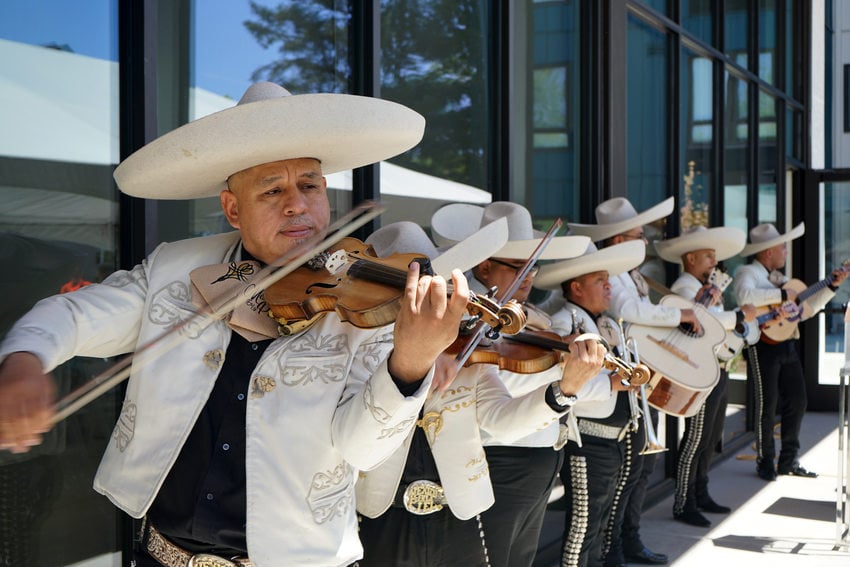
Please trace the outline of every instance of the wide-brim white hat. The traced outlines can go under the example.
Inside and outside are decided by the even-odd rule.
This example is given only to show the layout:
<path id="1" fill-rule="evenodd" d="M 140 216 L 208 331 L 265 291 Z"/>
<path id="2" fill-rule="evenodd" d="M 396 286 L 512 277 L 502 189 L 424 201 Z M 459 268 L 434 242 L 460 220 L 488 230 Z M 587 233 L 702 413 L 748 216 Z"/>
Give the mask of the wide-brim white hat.
<path id="1" fill-rule="evenodd" d="M 328 174 L 363 166 L 395 156 L 415 146 L 423 137 L 425 120 L 420 114 L 400 104 L 380 99 L 353 95 L 325 93 L 294 95 L 274 83 L 263 82 L 252 85 L 235 106 L 195 120 L 161 136 L 133 153 L 115 168 L 114 177 L 121 191 L 132 196 L 157 199 L 188 199 L 216 196 L 225 188 L 227 178 L 237 172 L 265 163 L 298 158 L 314 158 L 320 161 L 323 173 Z"/>
<path id="2" fill-rule="evenodd" d="M 588 236 L 595 243 L 611 237 L 650 223 L 665 217 L 672 213 L 674 206 L 674 198 L 671 197 L 652 207 L 640 213 L 636 211 L 630 201 L 623 197 L 616 197 L 600 203 L 595 210 L 596 224 L 567 223 L 572 234 Z"/>
<path id="3" fill-rule="evenodd" d="M 508 228 L 506 219 L 499 219 L 482 227 L 463 240 L 445 249 L 438 249 L 425 232 L 418 224 L 408 221 L 401 221 L 389 224 L 378 229 L 366 238 L 365 242 L 372 245 L 378 257 L 385 257 L 394 254 L 417 253 L 428 257 L 435 273 L 449 280 L 452 269 L 457 268 L 465 272 L 492 256 L 497 251 L 507 242 Z"/>
<path id="4" fill-rule="evenodd" d="M 561 283 L 583 275 L 606 270 L 610 276 L 618 275 L 637 267 L 645 260 L 646 248 L 643 242 L 636 240 L 606 247 L 599 250 L 593 243 L 589 243 L 584 255 L 554 263 L 541 266 L 539 271 L 534 281 L 534 287 L 549 290 L 561 290 Z"/>
<path id="5" fill-rule="evenodd" d="M 733 227 L 721 227 L 707 228 L 703 226 L 696 226 L 680 236 L 662 241 L 656 241 L 654 244 L 659 257 L 669 262 L 682 264 L 682 255 L 699 250 L 712 249 L 715 253 L 715 258 L 718 262 L 732 257 L 741 252 L 746 243 L 746 234 L 743 230 Z"/>
<path id="6" fill-rule="evenodd" d="M 750 239 L 750 244 L 746 245 L 741 252 L 741 256 L 749 256 L 778 245 L 795 239 L 803 235 L 805 231 L 805 224 L 802 222 L 785 234 L 780 234 L 776 228 L 772 223 L 763 223 L 752 228 L 749 233 Z"/>
<path id="7" fill-rule="evenodd" d="M 519 204 L 506 201 L 497 201 L 484 207 L 459 203 L 446 205 L 435 212 L 431 219 L 431 228 L 434 239 L 438 246 L 447 246 L 463 240 L 481 227 L 502 218 L 506 220 L 508 229 L 508 238 L 503 247 L 491 255 L 492 257 L 524 260 L 530 257 L 539 244 L 545 234 L 534 229 L 530 213 L 526 208 Z M 589 239 L 579 236 L 561 236 L 552 238 L 540 256 L 540 260 L 557 260 L 579 256 L 586 248 Z"/>

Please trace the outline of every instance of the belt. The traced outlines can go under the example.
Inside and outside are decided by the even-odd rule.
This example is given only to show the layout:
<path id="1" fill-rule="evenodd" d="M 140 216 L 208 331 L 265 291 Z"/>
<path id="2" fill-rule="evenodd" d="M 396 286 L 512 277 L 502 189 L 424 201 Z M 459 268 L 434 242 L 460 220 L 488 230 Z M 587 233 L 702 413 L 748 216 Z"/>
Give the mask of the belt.
<path id="1" fill-rule="evenodd" d="M 623 426 L 615 426 L 603 424 L 593 421 L 578 419 L 578 429 L 581 434 L 608 439 L 618 439 L 623 430 Z"/>
<path id="2" fill-rule="evenodd" d="M 175 545 L 166 538 L 148 522 L 145 528 L 145 546 L 148 553 L 163 565 L 167 567 L 254 567 L 249 558 L 235 557 L 228 559 L 209 554 L 194 554 Z"/>
<path id="3" fill-rule="evenodd" d="M 440 511 L 447 503 L 444 490 L 438 483 L 428 480 L 417 480 L 406 485 L 400 485 L 397 492 L 397 495 L 393 503 L 394 506 L 402 507 L 412 514 L 419 515 L 428 515 Z"/>

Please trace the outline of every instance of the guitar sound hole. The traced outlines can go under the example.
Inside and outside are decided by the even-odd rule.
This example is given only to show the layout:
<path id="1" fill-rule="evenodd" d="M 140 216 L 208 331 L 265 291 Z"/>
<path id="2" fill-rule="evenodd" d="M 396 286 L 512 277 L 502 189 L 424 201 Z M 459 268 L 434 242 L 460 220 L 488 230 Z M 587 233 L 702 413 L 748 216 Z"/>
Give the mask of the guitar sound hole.
<path id="1" fill-rule="evenodd" d="M 705 332 L 701 330 L 698 334 L 694 330 L 694 326 L 689 323 L 681 323 L 678 328 L 685 334 L 690 337 L 701 337 Z"/>

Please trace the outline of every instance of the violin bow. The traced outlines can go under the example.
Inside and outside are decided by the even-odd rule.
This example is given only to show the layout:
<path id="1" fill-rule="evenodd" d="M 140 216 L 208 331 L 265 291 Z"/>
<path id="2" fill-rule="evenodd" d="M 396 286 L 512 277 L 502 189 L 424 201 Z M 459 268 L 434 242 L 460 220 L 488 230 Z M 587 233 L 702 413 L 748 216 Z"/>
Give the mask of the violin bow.
<path id="1" fill-rule="evenodd" d="M 500 306 L 507 302 L 512 297 L 552 239 L 563 224 L 561 218 L 557 218 L 552 225 L 546 234 L 522 267 L 517 273 L 510 285 L 499 295 L 497 301 Z M 455 358 L 457 372 L 461 369 L 482 339 L 487 330 L 484 324 L 479 323 L 478 327 L 465 347 Z"/>
<path id="2" fill-rule="evenodd" d="M 65 419 L 129 377 L 133 365 L 138 369 L 185 341 L 189 335 L 181 332 L 187 329 L 200 332 L 216 321 L 222 319 L 246 299 L 243 288 L 217 309 L 201 310 L 140 347 L 62 398 L 54 406 L 54 413 L 49 422 L 51 426 Z M 252 295 L 263 291 L 314 257 L 384 212 L 387 206 L 374 202 L 364 202 L 357 206 L 326 229 L 307 239 L 258 272 L 248 285 Z"/>

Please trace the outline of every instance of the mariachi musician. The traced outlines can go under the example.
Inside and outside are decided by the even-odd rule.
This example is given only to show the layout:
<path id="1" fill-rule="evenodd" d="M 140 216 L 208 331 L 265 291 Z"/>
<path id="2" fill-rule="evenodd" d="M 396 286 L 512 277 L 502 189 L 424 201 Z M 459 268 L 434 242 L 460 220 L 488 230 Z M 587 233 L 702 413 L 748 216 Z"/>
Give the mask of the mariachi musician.
<path id="1" fill-rule="evenodd" d="M 565 492 L 566 510 L 561 563 L 562 567 L 601 567 L 603 563 L 603 546 L 610 516 L 623 485 L 620 481 L 628 467 L 625 436 L 636 423 L 636 404 L 631 403 L 630 385 L 624 385 L 623 377 L 606 369 L 598 376 L 608 387 L 608 395 L 601 399 L 592 401 L 581 399 L 573 406 L 573 414 L 576 418 L 575 429 L 565 447 L 565 459 L 560 473 Z M 608 309 L 611 297 L 609 277 L 633 269 L 643 262 L 646 250 L 642 242 L 630 241 L 599 250 L 591 243 L 583 256 L 543 266 L 535 284 L 539 288 L 562 292 L 566 301 L 565 307 L 552 315 L 553 329 L 564 335 L 582 332 L 599 333 L 613 344 L 618 342 L 620 333 L 615 330 L 616 323 L 603 313 Z"/>
<path id="2" fill-rule="evenodd" d="M 648 429 L 644 426 L 626 436 L 627 446 L 633 455 L 629 477 L 623 490 L 620 504 L 611 519 L 610 542 L 606 542 L 607 553 L 606 564 L 619 565 L 628 562 L 652 564 L 665 564 L 668 560 L 667 555 L 652 551 L 643 544 L 639 534 L 640 520 L 648 478 L 654 468 L 657 455 L 651 452 L 644 453 L 636 449 L 645 446 Z M 675 200 L 671 197 L 639 214 L 627 198 L 618 197 L 600 203 L 595 210 L 597 224 L 584 224 L 572 223 L 568 225 L 572 234 L 589 236 L 592 242 L 602 242 L 606 247 L 634 240 L 647 244 L 644 226 L 672 214 Z M 612 296 L 609 311 L 612 316 L 625 322 L 674 328 L 683 323 L 689 323 L 696 329 L 701 328 L 695 310 L 653 304 L 650 299 L 648 284 L 638 269 L 610 278 Z"/>
<path id="3" fill-rule="evenodd" d="M 481 515 L 488 542 L 489 557 L 492 567 L 512 567 L 516 565 L 530 565 L 536 555 L 546 507 L 563 458 L 559 443 L 559 423 L 552 423 L 518 439 L 508 440 L 483 427 L 481 434 L 496 502 Z M 530 211 L 520 204 L 498 200 L 483 207 L 469 204 L 450 204 L 439 209 L 431 218 L 432 231 L 438 244 L 444 246 L 464 237 L 468 232 L 497 218 L 503 218 L 509 223 L 509 243 L 495 255 L 474 267 L 469 281 L 471 291 L 482 293 L 491 288 L 505 289 L 544 234 L 534 229 Z M 499 371 L 499 378 L 512 396 L 520 397 L 554 380 L 548 373 L 522 374 L 504 369 Z M 528 275 L 512 297 L 522 303 L 528 316 L 526 330 L 549 331 L 552 322 L 545 312 L 526 302 L 537 276 Z M 581 255 L 589 242 L 586 237 L 562 236 L 553 238 L 541 255 L 540 260 L 560 260 Z M 600 392 L 597 381 L 592 381 L 577 395 L 580 400 L 594 399 Z M 601 395 L 609 395 L 606 381 Z"/>
<path id="4" fill-rule="evenodd" d="M 805 383 L 802 367 L 797 350 L 798 329 L 794 328 L 789 339 L 778 342 L 770 338 L 767 328 L 762 333 L 760 341 L 747 349 L 748 373 L 754 383 L 757 475 L 767 481 L 775 480 L 778 474 L 812 478 L 818 475 L 801 466 L 797 459 L 800 446 L 799 433 L 807 402 Z M 786 265 L 787 243 L 803 235 L 805 228 L 803 222 L 781 235 L 772 223 L 764 223 L 750 229 L 750 242 L 741 253 L 742 256 L 754 256 L 753 262 L 738 267 L 735 274 L 734 289 L 738 304 L 750 303 L 756 306 L 771 306 L 780 320 L 797 319 L 798 292 L 786 286 L 788 279 L 781 271 Z M 823 283 L 822 289 L 810 295 L 806 303 L 812 309 L 803 311 L 798 320 L 804 320 L 823 308 L 847 276 L 845 270 L 835 270 Z M 773 429 L 777 407 L 781 408 L 781 446 L 778 463 L 774 465 L 775 449 Z"/>
<path id="5" fill-rule="evenodd" d="M 360 537 L 364 547 L 364 559 L 358 563 L 362 566 L 404 565 L 425 567 L 465 565 L 474 566 L 523 564 L 497 560 L 492 551 L 504 548 L 498 524 L 483 524 L 481 513 L 494 505 L 495 497 L 482 439 L 485 435 L 508 443 L 554 427 L 556 437 L 559 419 L 568 412 L 585 383 L 598 374 L 606 350 L 600 343 L 592 341 L 576 341 L 561 368 L 555 360 L 539 373 L 522 375 L 535 386 L 523 395 L 512 397 L 500 380 L 499 365 L 483 363 L 473 364 L 460 370 L 448 388 L 430 390 L 417 425 L 399 449 L 377 469 L 361 473 L 357 485 L 357 507 L 360 514 Z M 417 251 L 434 258 L 438 253 L 418 224 L 397 223 L 381 229 L 367 239 L 379 254 Z M 530 256 L 540 239 L 519 244 L 515 229 L 509 236 L 509 242 L 488 260 L 479 256 L 471 263 L 483 264 L 497 258 L 519 263 L 518 253 Z M 565 256 L 576 256 L 588 240 L 574 237 L 561 237 L 553 245 Z M 442 368 L 448 372 L 454 370 L 454 357 L 445 355 Z M 516 269 L 505 269 L 504 287 L 516 277 Z M 444 253 L 467 263 L 478 254 L 468 255 L 465 260 L 450 250 Z M 559 455 L 552 449 L 553 438 L 547 450 L 557 462 Z M 497 216 L 482 222 L 482 227 L 501 218 Z M 529 563 L 538 544 L 535 536 Z M 552 463 L 550 477 L 557 467 Z"/>
<path id="6" fill-rule="evenodd" d="M 711 280 L 719 262 L 737 255 L 746 245 L 746 234 L 740 229 L 729 227 L 708 228 L 697 226 L 678 237 L 654 243 L 659 256 L 668 262 L 681 264 L 683 271 L 670 288 L 674 293 L 708 307 L 728 332 L 741 339 L 747 335 L 748 325 L 755 320 L 755 307 L 748 304 L 733 310 L 724 310 L 722 288 Z M 715 502 L 708 492 L 708 469 L 716 447 L 722 439 L 728 397 L 727 393 L 728 373 L 726 365 L 730 359 L 724 357 L 720 364 L 720 378 L 696 414 L 685 419 L 685 429 L 678 456 L 673 512 L 675 520 L 700 527 L 708 527 L 712 523 L 700 512 L 729 513 L 731 509 Z"/>

